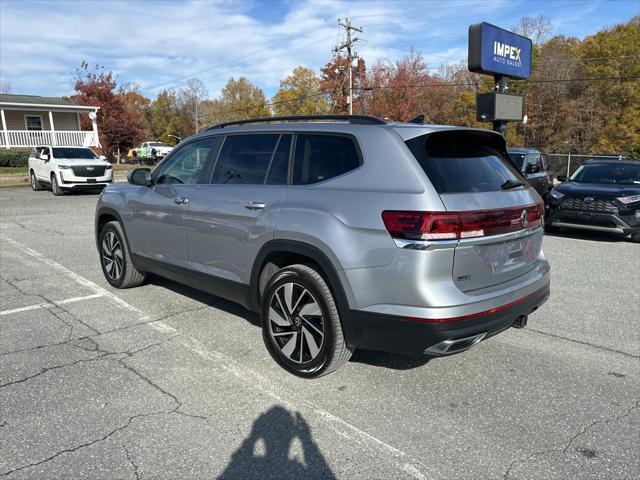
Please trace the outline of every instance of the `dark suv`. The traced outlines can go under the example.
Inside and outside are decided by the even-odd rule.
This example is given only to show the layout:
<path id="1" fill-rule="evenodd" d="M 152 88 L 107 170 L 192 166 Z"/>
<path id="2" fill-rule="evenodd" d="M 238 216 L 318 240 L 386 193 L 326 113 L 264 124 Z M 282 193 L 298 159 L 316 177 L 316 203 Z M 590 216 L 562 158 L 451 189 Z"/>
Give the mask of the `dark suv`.
<path id="1" fill-rule="evenodd" d="M 582 164 L 568 180 L 564 175 L 557 178 L 564 183 L 552 189 L 548 198 L 545 228 L 547 232 L 553 232 L 562 227 L 630 235 L 633 242 L 640 243 L 640 162 L 613 160 L 588 160 Z"/>
<path id="2" fill-rule="evenodd" d="M 509 156 L 514 164 L 523 174 L 528 182 L 538 193 L 546 203 L 548 193 L 553 187 L 552 177 L 547 170 L 544 154 L 537 150 L 528 148 L 512 148 L 508 150 Z"/>

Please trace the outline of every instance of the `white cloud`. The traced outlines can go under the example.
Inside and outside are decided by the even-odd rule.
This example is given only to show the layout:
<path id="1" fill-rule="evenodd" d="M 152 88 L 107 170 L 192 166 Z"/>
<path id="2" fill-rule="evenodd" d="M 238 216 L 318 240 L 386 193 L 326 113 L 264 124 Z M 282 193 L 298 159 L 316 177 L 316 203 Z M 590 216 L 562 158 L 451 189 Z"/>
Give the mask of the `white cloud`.
<path id="1" fill-rule="evenodd" d="M 146 95 L 154 96 L 160 88 L 181 87 L 192 74 L 202 80 L 214 97 L 230 77 L 244 75 L 264 89 L 268 95 L 273 93 L 283 78 L 300 64 L 317 70 L 331 58 L 333 46 L 345 36 L 336 23 L 338 17 L 354 17 L 353 23 L 365 28 L 355 49 L 371 65 L 378 59 L 396 60 L 413 48 L 422 53 L 430 68 L 466 57 L 466 30 L 469 23 L 485 20 L 508 27 L 516 23 L 520 16 L 547 12 L 552 5 L 545 2 L 540 8 L 521 0 L 400 1 L 290 0 L 281 2 L 263 1 L 124 1 L 64 0 L 53 2 L 0 0 L 0 78 L 9 81 L 16 92 L 50 95 L 70 95 L 73 73 L 82 60 L 101 65 L 117 74 L 119 82 L 139 84 Z M 597 10 L 581 9 L 583 23 L 591 23 L 594 32 L 605 19 L 596 20 Z"/>

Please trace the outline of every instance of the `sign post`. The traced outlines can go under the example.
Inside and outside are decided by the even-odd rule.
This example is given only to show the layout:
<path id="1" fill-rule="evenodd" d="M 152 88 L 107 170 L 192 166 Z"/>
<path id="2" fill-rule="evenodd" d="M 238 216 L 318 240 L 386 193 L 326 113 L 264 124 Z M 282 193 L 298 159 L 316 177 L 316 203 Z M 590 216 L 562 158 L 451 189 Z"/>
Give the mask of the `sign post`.
<path id="1" fill-rule="evenodd" d="M 521 96 L 508 95 L 508 78 L 526 79 L 530 78 L 531 72 L 532 44 L 530 39 L 484 22 L 469 26 L 468 63 L 469 71 L 490 75 L 494 76 L 495 86 L 494 93 L 477 94 L 477 121 L 491 121 L 495 131 L 505 135 L 508 121 L 522 121 L 523 115 L 523 100 Z"/>

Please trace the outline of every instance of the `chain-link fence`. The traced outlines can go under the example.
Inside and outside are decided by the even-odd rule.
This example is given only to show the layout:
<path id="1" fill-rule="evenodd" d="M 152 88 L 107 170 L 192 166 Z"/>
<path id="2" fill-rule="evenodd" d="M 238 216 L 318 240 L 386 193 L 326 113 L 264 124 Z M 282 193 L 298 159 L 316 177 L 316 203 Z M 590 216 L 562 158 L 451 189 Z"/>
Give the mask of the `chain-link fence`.
<path id="1" fill-rule="evenodd" d="M 560 175 L 564 175 L 569 176 L 575 172 L 581 164 L 590 159 L 624 160 L 627 158 L 623 156 L 601 155 L 587 155 L 565 154 L 545 154 L 545 158 L 548 170 L 553 177 L 554 178 Z"/>

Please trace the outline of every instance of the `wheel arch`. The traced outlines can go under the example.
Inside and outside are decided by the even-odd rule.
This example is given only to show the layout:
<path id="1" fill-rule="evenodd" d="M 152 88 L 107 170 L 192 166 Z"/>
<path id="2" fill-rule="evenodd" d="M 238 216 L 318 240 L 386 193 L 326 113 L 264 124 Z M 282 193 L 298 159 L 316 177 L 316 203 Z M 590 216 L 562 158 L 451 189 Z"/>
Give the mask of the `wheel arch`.
<path id="1" fill-rule="evenodd" d="M 349 303 L 343 286 L 335 268 L 330 260 L 321 250 L 314 246 L 300 241 L 277 239 L 268 242 L 260 249 L 252 267 L 249 292 L 249 307 L 256 312 L 260 312 L 260 276 L 265 266 L 269 263 L 276 263 L 280 268 L 296 263 L 313 263 L 317 265 L 320 273 L 328 284 L 335 298 L 344 334 L 347 344 L 352 345 L 355 337 L 354 327 L 351 320 Z M 282 259 L 280 263 L 277 263 L 277 259 Z"/>
<path id="2" fill-rule="evenodd" d="M 95 222 L 95 235 L 96 247 L 100 252 L 99 238 L 102 228 L 111 221 L 117 221 L 120 225 L 124 234 L 124 238 L 128 251 L 133 254 L 130 244 L 125 225 L 119 213 L 115 209 L 108 207 L 100 207 L 96 213 Z M 135 264 L 134 255 L 130 255 L 135 267 L 138 268 Z"/>

